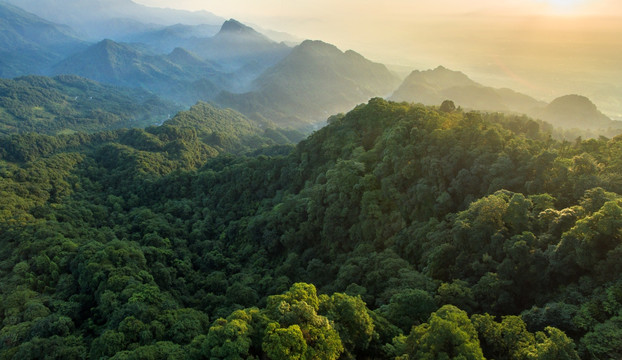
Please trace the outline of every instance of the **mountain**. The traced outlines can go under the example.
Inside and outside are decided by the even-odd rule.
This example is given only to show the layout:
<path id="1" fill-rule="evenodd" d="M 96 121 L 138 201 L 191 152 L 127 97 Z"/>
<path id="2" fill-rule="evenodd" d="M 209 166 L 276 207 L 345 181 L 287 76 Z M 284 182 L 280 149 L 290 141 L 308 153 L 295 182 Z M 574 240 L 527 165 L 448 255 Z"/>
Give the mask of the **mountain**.
<path id="1" fill-rule="evenodd" d="M 567 129 L 574 128 L 584 130 L 603 130 L 599 132 L 606 136 L 616 135 L 616 131 L 608 131 L 622 128 L 622 122 L 614 121 L 599 111 L 594 103 L 586 97 L 577 95 L 570 95 L 559 97 L 549 104 L 509 89 L 500 89 L 484 86 L 472 80 L 462 72 L 450 70 L 440 66 L 433 70 L 421 71 L 413 71 L 393 94 L 389 99 L 396 101 L 416 102 L 428 105 L 439 105 L 443 101 L 448 99 L 453 101 L 456 105 L 467 109 L 516 113 L 522 113 L 548 122 L 555 126 Z"/>
<path id="2" fill-rule="evenodd" d="M 78 39 L 68 27 L 55 24 L 7 3 L 0 2 L 0 77 L 8 78 L 28 74 L 42 74 L 46 72 L 49 66 L 59 61 L 69 54 L 86 46 L 82 41 Z"/>
<path id="3" fill-rule="evenodd" d="M 615 121 L 611 119 L 598 110 L 595 104 L 586 96 L 574 95 L 566 95 L 555 99 L 544 108 L 533 113 L 533 116 L 541 119 L 559 127 L 566 128 L 591 129 L 622 129 L 622 121 Z"/>
<path id="4" fill-rule="evenodd" d="M 277 144 L 281 145 L 294 143 L 302 139 L 302 135 L 275 128 L 265 128 L 258 123 L 231 109 L 221 109 L 213 105 L 203 102 L 199 102 L 188 110 L 180 112 L 171 119 L 165 122 L 163 126 L 172 127 L 191 128 L 196 132 L 199 139 L 220 152 L 237 153 Z"/>
<path id="5" fill-rule="evenodd" d="M 440 66 L 435 69 L 424 71 L 413 71 L 389 98 L 394 101 L 403 101 L 420 103 L 428 105 L 437 105 L 447 99 L 452 100 L 458 106 L 469 109 L 495 111 L 530 113 L 535 109 L 545 106 L 546 104 L 528 96 L 509 89 L 498 89 L 484 86 L 472 80 L 462 72 L 451 70 Z"/>
<path id="6" fill-rule="evenodd" d="M 206 99 L 212 97 L 224 88 L 227 81 L 227 76 L 215 68 L 213 64 L 202 60 L 182 49 L 176 49 L 168 55 L 155 55 L 147 53 L 135 45 L 115 42 L 111 40 L 104 40 L 79 53 L 74 55 L 62 61 L 53 68 L 54 74 L 74 74 L 101 82 L 122 86 L 143 88 L 167 98 L 187 105 L 195 102 L 199 99 Z"/>
<path id="7" fill-rule="evenodd" d="M 75 76 L 60 76 L 52 78 L 37 76 L 28 76 L 9 80 L 0 78 L 0 134 L 4 135 L 17 133 L 32 132 L 43 134 L 71 133 L 76 131 L 91 132 L 127 127 L 142 127 L 162 122 L 180 108 L 151 94 L 138 89 L 125 89 L 102 84 Z"/>
<path id="8" fill-rule="evenodd" d="M 215 25 L 221 24 L 225 20 L 206 11 L 199 11 L 195 12 L 180 10 L 150 7 L 138 4 L 130 0 L 5 0 L 37 15 L 55 22 L 66 24 L 78 31 L 85 39 L 98 41 L 104 38 L 121 38 L 130 34 L 152 30 L 162 26 L 168 26 L 177 24 L 196 25 L 204 24 Z"/>
<path id="9" fill-rule="evenodd" d="M 264 71 L 281 60 L 290 53 L 291 48 L 284 44 L 275 42 L 251 28 L 231 18 L 223 24 L 219 32 L 211 38 L 199 39 L 187 48 L 201 57 L 219 63 L 226 71 L 234 73 L 242 84 L 248 84 Z"/>
<path id="10" fill-rule="evenodd" d="M 139 33 L 133 33 L 123 38 L 122 41 L 132 43 L 140 43 L 144 44 L 156 53 L 168 53 L 178 47 L 187 48 L 198 41 L 198 39 L 213 37 L 219 30 L 221 26 L 204 24 L 198 25 L 192 25 L 177 24 Z"/>
<path id="11" fill-rule="evenodd" d="M 332 114 L 344 111 L 375 96 L 384 96 L 397 86 L 399 80 L 384 65 L 371 62 L 352 50 L 343 52 L 333 45 L 318 41 L 307 40 L 294 48 L 288 56 L 265 72 L 253 82 L 253 91 L 242 94 L 221 93 L 216 100 L 220 104 L 234 108 L 252 117 L 271 120 L 282 126 L 307 126 L 325 120 Z"/>

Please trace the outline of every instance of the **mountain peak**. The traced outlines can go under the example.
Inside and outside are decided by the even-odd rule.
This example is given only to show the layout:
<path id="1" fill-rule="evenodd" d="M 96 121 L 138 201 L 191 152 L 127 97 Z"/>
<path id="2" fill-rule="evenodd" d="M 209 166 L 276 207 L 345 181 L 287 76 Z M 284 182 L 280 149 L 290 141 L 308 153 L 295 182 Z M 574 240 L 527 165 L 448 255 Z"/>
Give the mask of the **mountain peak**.
<path id="1" fill-rule="evenodd" d="M 308 54 L 311 53 L 327 54 L 340 55 L 344 53 L 340 50 L 334 45 L 318 40 L 306 40 L 294 48 L 294 52 L 300 52 Z"/>
<path id="2" fill-rule="evenodd" d="M 101 52 L 102 51 L 108 53 L 119 53 L 134 54 L 138 54 L 137 50 L 127 45 L 122 43 L 118 43 L 110 39 L 105 39 L 91 46 L 87 51 L 97 51 Z"/>
<path id="3" fill-rule="evenodd" d="M 220 29 L 219 34 L 227 33 L 242 34 L 246 34 L 257 33 L 253 28 L 249 27 L 234 19 L 230 19 L 225 21 Z"/>
<path id="4" fill-rule="evenodd" d="M 177 47 L 171 53 L 167 55 L 167 59 L 177 64 L 188 66 L 202 66 L 208 64 L 199 58 L 199 57 L 185 49 Z"/>
<path id="5" fill-rule="evenodd" d="M 550 108 L 563 109 L 567 109 L 571 111 L 580 111 L 585 112 L 594 113 L 598 111 L 596 106 L 590 99 L 586 97 L 581 95 L 572 94 L 570 95 L 565 95 L 557 98 L 552 101 L 549 106 Z"/>
<path id="6" fill-rule="evenodd" d="M 584 96 L 572 94 L 573 95 L 566 95 L 556 98 L 537 115 L 541 119 L 549 122 L 554 125 L 569 128 L 582 128 L 603 129 L 613 125 L 612 120 L 598 110 L 597 106 L 588 98 Z"/>

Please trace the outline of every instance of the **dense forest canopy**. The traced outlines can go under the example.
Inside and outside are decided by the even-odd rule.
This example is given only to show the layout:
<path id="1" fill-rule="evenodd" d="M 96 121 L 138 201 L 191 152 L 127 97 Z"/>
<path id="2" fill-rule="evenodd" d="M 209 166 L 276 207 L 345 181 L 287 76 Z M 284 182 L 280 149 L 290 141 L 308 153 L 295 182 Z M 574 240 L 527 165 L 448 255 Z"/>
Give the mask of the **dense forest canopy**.
<path id="1" fill-rule="evenodd" d="M 40 76 L 28 76 L 12 79 L 0 79 L 0 135 L 34 132 L 50 135 L 79 132 L 96 132 L 105 130 L 147 126 L 161 123 L 182 108 L 177 105 L 163 100 L 145 90 L 121 88 L 105 85 L 73 75 L 63 75 L 52 78 Z"/>
<path id="2" fill-rule="evenodd" d="M 296 135 L 277 129 L 263 129 L 236 113 L 200 104 L 157 127 L 59 136 L 24 134 L 1 137 L 0 159 L 0 359 L 263 359 L 614 359 L 622 357 L 622 269 L 619 261 L 622 249 L 622 137 L 557 142 L 530 118 L 390 102 L 375 98 L 348 113 L 332 116 L 326 126 L 293 147 Z"/>

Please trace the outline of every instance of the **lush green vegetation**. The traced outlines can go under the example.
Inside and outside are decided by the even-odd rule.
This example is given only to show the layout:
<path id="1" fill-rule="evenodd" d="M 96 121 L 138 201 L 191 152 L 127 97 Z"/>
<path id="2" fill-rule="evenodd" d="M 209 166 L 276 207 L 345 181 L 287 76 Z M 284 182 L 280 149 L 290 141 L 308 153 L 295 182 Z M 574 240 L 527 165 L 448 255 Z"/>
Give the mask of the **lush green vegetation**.
<path id="1" fill-rule="evenodd" d="M 30 76 L 13 79 L 0 79 L 0 135 L 33 132 L 50 135 L 77 132 L 94 132 L 129 127 L 143 127 L 161 123 L 180 108 L 145 91 L 112 87 L 76 76 L 64 75 L 52 78 L 37 76 Z"/>
<path id="2" fill-rule="evenodd" d="M 622 356 L 622 284 L 620 258 L 622 247 L 622 137 L 560 143 L 541 131 L 540 124 L 526 118 L 464 112 L 374 99 L 347 114 L 331 117 L 328 125 L 294 147 L 279 144 L 278 130 L 261 132 L 232 113 L 201 104 L 159 127 L 85 135 L 48 136 L 28 134 L 3 139 L 0 167 L 0 323 L 0 358 L 99 359 L 260 359 L 484 359 L 614 359 Z M 247 150 L 234 156 L 234 148 Z"/>

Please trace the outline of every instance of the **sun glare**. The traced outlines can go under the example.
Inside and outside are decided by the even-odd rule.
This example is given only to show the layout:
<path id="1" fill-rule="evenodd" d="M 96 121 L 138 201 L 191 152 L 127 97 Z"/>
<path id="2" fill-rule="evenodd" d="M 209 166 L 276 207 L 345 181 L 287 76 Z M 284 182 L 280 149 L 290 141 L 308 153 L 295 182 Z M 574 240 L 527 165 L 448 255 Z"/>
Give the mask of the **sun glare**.
<path id="1" fill-rule="evenodd" d="M 579 10 L 581 4 L 585 3 L 585 0 L 546 0 L 552 12 L 558 14 L 572 14 Z"/>

